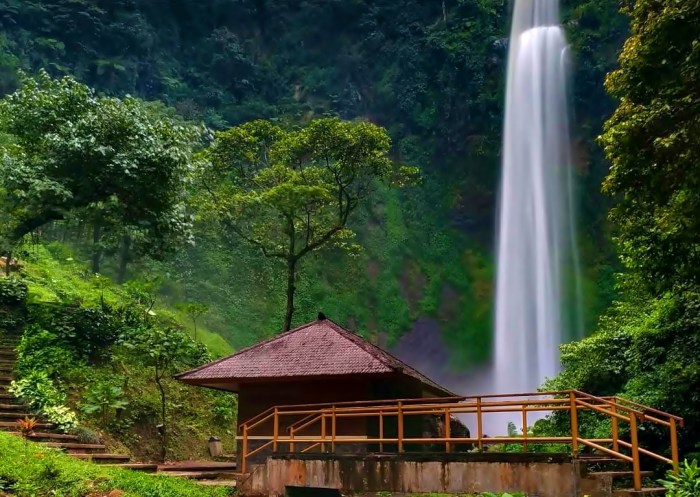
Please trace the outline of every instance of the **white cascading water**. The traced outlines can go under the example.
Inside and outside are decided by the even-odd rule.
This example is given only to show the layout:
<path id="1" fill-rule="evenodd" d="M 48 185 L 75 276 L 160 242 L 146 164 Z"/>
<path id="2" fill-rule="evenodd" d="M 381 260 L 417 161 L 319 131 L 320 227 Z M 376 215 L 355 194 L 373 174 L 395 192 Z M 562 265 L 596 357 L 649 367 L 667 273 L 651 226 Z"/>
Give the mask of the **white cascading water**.
<path id="1" fill-rule="evenodd" d="M 533 392 L 548 378 L 557 374 L 559 366 L 559 345 L 563 342 L 565 323 L 563 316 L 564 293 L 563 272 L 577 265 L 572 209 L 571 168 L 567 97 L 567 45 L 559 20 L 558 0 L 515 0 L 510 45 L 503 150 L 503 165 L 499 215 L 497 285 L 495 327 L 494 390 L 500 393 Z"/>

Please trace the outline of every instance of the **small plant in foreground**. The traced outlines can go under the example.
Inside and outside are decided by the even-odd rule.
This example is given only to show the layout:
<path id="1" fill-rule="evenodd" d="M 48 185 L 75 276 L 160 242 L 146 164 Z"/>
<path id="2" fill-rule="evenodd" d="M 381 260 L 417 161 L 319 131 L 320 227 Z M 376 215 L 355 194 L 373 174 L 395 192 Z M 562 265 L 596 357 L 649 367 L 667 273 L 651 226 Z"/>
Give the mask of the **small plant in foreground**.
<path id="1" fill-rule="evenodd" d="M 34 434 L 34 428 L 38 425 L 38 421 L 34 418 L 25 417 L 24 419 L 17 419 L 16 423 L 18 430 L 22 436 L 22 437 L 26 438 Z"/>
<path id="2" fill-rule="evenodd" d="M 691 462 L 686 460 L 681 466 L 678 475 L 673 474 L 670 470 L 666 480 L 659 481 L 666 490 L 666 497 L 696 497 L 700 496 L 700 468 L 696 459 Z"/>

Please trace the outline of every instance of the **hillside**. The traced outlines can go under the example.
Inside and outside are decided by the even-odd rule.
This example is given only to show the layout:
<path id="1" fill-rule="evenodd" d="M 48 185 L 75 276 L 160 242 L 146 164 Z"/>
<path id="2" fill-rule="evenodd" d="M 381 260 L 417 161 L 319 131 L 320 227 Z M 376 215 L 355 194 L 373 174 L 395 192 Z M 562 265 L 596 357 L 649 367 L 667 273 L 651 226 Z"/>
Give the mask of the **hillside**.
<path id="1" fill-rule="evenodd" d="M 23 268 L 18 275 L 0 278 L 2 316 L 0 334 L 4 340 L 18 340 L 18 355 L 14 370 L 15 382 L 10 391 L 28 404 L 31 411 L 41 418 L 57 425 L 61 432 L 78 435 L 81 440 L 106 444 L 110 452 L 129 454 L 133 461 L 152 461 L 161 458 L 162 439 L 157 425 L 165 425 L 167 436 L 167 459 L 174 460 L 208 457 L 207 440 L 212 436 L 218 436 L 230 452 L 234 451 L 235 400 L 233 396 L 188 387 L 170 378 L 173 374 L 232 351 L 219 336 L 199 327 L 196 342 L 192 338 L 191 322 L 159 303 L 146 292 L 118 286 L 107 278 L 93 275 L 60 244 L 35 245 L 22 260 Z M 163 406 L 155 374 L 160 374 L 166 401 Z"/>
<path id="2" fill-rule="evenodd" d="M 0 40 L 0 91 L 7 93 L 17 88 L 17 68 L 32 72 L 44 67 L 53 75 L 71 74 L 102 93 L 119 96 L 130 94 L 164 103 L 189 120 L 202 120 L 217 130 L 257 117 L 299 122 L 327 114 L 367 118 L 386 127 L 393 141 L 392 154 L 398 160 L 422 168 L 422 185 L 399 192 L 386 189 L 352 221 L 364 250 L 353 259 L 331 249 L 304 262 L 298 288 L 297 323 L 314 316 L 319 309 L 385 343 L 394 344 L 420 317 L 431 317 L 454 354 L 452 364 L 459 369 L 486 360 L 490 351 L 493 228 L 496 200 L 508 13 L 503 0 L 423 2 L 232 1 L 217 0 L 204 12 L 196 2 L 71 1 L 5 1 L 0 2 L 0 22 L 5 36 Z M 120 265 L 117 248 L 106 249 L 101 271 L 116 278 L 123 268 L 127 278 L 159 280 L 165 301 L 208 304 L 202 323 L 238 348 L 280 329 L 284 311 L 283 279 L 275 262 L 266 261 L 241 243 L 230 245 L 203 223 L 196 225 L 195 244 L 181 249 L 163 263 L 139 260 Z M 612 254 L 602 221 L 605 209 L 597 188 L 606 167 L 594 140 L 613 105 L 602 89 L 603 75 L 613 67 L 626 32 L 626 22 L 613 3 L 603 0 L 568 1 L 563 15 L 574 48 L 574 100 L 577 123 L 582 251 L 586 268 L 586 324 L 589 331 L 612 297 Z M 76 221 L 54 236 L 79 250 L 82 260 L 91 258 L 93 235 L 84 221 Z M 113 248 L 114 242 L 103 234 L 98 244 Z"/>

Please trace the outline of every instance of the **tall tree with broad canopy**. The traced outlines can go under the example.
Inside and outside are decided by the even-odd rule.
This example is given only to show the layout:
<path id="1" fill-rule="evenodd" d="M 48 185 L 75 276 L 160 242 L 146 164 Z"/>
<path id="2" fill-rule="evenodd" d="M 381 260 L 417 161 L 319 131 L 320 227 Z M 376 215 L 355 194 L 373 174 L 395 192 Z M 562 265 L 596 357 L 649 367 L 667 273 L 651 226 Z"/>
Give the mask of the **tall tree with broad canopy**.
<path id="1" fill-rule="evenodd" d="M 389 157 L 390 139 L 383 128 L 367 122 L 347 122 L 331 117 L 311 121 L 304 128 L 288 130 L 267 121 L 257 120 L 217 133 L 210 151 L 211 165 L 201 176 L 208 203 L 201 212 L 214 213 L 225 232 L 245 241 L 266 257 L 284 262 L 287 276 L 284 330 L 290 330 L 294 312 L 294 298 L 300 261 L 311 253 L 333 244 L 351 252 L 358 247 L 353 241 L 355 233 L 349 226 L 353 213 L 362 202 L 371 198 L 378 183 L 390 183 L 402 186 L 413 182 L 417 172 L 416 168 L 396 167 Z"/>
<path id="2" fill-rule="evenodd" d="M 201 141 L 202 129 L 181 123 L 158 112 L 148 103 L 129 97 L 121 99 L 96 96 L 91 89 L 69 77 L 55 80 L 42 70 L 35 78 L 23 76 L 21 87 L 0 101 L 0 130 L 5 136 L 0 146 L 0 187 L 3 212 L 8 216 L 2 224 L 3 249 L 7 251 L 27 234 L 52 221 L 61 220 L 82 209 L 100 210 L 100 205 L 110 204 L 110 216 L 135 229 L 149 232 L 156 248 L 157 241 L 175 233 L 184 235 L 189 232 L 190 221 L 183 204 L 185 190 L 193 169 L 193 150 Z"/>

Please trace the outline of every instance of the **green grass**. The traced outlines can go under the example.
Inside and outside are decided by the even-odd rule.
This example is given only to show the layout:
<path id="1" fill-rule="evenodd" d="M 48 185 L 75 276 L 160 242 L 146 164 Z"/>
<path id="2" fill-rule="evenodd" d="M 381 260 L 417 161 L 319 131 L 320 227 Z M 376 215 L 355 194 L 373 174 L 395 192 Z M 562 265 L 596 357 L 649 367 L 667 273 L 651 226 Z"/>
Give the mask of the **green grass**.
<path id="1" fill-rule="evenodd" d="M 54 449 L 48 449 L 38 444 L 26 442 L 17 436 L 0 432 L 0 495 L 4 491 L 18 497 L 86 497 L 113 490 L 120 490 L 124 492 L 123 497 L 222 497 L 233 494 L 232 489 L 220 488 L 206 488 L 189 481 L 172 477 L 146 474 L 103 466 L 78 460 L 63 454 Z"/>

